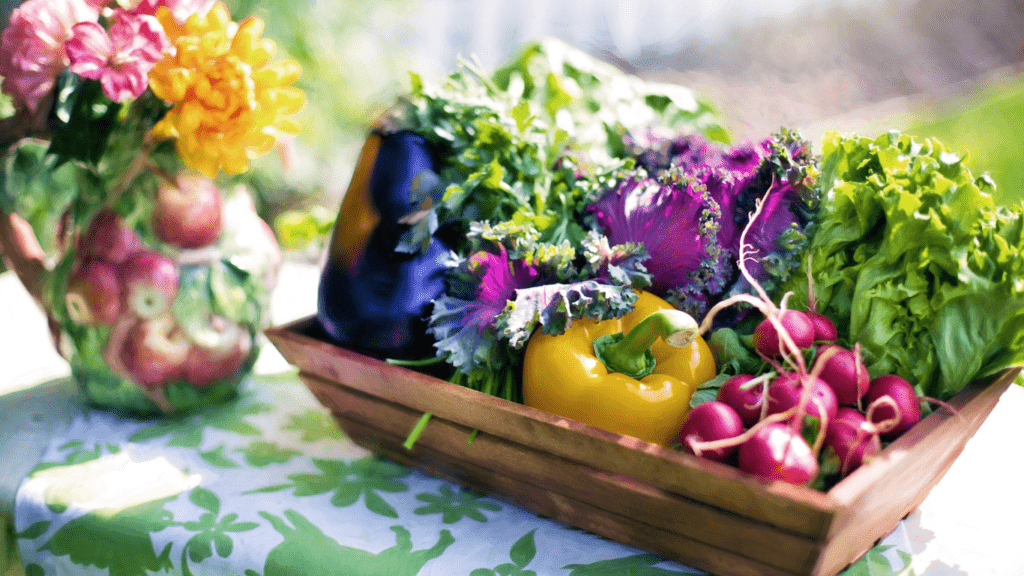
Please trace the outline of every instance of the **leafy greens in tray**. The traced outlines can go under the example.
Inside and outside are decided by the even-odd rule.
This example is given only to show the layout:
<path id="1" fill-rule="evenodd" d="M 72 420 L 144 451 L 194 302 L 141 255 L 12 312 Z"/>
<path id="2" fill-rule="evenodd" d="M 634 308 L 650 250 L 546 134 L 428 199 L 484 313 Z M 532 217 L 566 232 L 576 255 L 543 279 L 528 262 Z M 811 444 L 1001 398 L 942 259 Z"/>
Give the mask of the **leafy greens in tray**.
<path id="1" fill-rule="evenodd" d="M 938 398 L 948 398 L 978 377 L 1024 362 L 1024 223 L 1021 206 L 997 207 L 990 196 L 995 186 L 985 174 L 975 179 L 964 165 L 965 158 L 930 139 L 918 139 L 892 132 L 874 139 L 830 134 L 823 139 L 820 183 L 824 202 L 808 253 L 818 310 L 835 321 L 843 338 L 861 344 L 871 374 L 896 373 L 919 385 L 919 393 Z M 787 287 L 806 302 L 808 290 L 806 275 L 796 273 Z"/>
<path id="2" fill-rule="evenodd" d="M 381 120 L 384 128 L 412 130 L 428 142 L 437 159 L 437 171 L 418 177 L 409 202 L 419 210 L 405 219 L 399 252 L 416 253 L 438 238 L 450 249 L 445 292 L 432 302 L 426 337 L 433 339 L 435 359 L 449 368 L 452 381 L 518 401 L 522 350 L 533 333 L 562 334 L 575 319 L 620 317 L 633 309 L 638 292 L 645 289 L 698 318 L 723 299 L 753 290 L 739 270 L 740 238 L 758 202 L 764 203 L 757 221 L 749 228 L 747 272 L 779 302 L 790 292 L 789 307 L 815 309 L 835 322 L 842 344 L 859 346 L 871 375 L 896 374 L 918 385 L 918 393 L 945 400 L 976 378 L 1024 362 L 1024 220 L 1022 206 L 995 207 L 990 178 L 972 176 L 960 156 L 934 141 L 889 132 L 876 139 L 826 134 L 819 155 L 798 133 L 784 129 L 756 142 L 732 147 L 715 111 L 684 88 L 642 81 L 555 40 L 528 44 L 515 60 L 489 74 L 467 61 L 437 86 L 412 75 L 412 90 Z M 755 314 L 740 308 L 716 317 L 712 342 L 721 378 L 738 362 L 760 361 L 748 346 Z"/>

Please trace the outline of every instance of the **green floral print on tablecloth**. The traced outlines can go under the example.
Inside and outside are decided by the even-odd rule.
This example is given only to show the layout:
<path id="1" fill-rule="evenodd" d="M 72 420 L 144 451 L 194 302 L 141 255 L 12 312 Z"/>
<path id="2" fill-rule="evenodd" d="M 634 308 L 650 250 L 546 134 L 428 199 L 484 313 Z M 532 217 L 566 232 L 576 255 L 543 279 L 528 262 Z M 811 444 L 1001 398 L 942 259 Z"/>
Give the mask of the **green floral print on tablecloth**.
<path id="1" fill-rule="evenodd" d="M 252 379 L 235 402 L 181 418 L 159 421 L 137 421 L 98 411 L 84 411 L 61 436 L 52 440 L 35 472 L 20 487 L 15 508 L 16 538 L 27 576 L 192 576 L 211 575 L 278 576 L 303 574 L 493 576 L 586 576 L 605 574 L 660 576 L 700 572 L 548 519 L 371 454 L 350 442 L 325 409 L 294 376 Z M 900 530 L 849 570 L 849 576 L 892 576 L 908 565 L 906 534 Z"/>

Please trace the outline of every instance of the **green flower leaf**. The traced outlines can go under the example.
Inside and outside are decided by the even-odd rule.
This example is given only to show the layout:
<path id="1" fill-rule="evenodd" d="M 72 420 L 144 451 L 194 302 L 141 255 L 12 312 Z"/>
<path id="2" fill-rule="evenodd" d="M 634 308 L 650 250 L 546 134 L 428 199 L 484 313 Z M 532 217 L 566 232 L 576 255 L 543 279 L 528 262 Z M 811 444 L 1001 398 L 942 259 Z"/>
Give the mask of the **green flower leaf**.
<path id="1" fill-rule="evenodd" d="M 212 536 L 214 547 L 218 555 L 223 558 L 230 556 L 233 549 L 233 541 L 231 537 L 222 533 L 214 533 Z"/>
<path id="2" fill-rule="evenodd" d="M 186 548 L 188 552 L 188 559 L 193 563 L 199 563 L 213 556 L 212 535 L 206 532 L 202 532 L 192 537 L 186 544 Z"/>
<path id="3" fill-rule="evenodd" d="M 211 491 L 201 487 L 197 487 L 190 492 L 189 498 L 196 505 L 209 511 L 215 515 L 219 514 L 220 506 L 220 499 Z"/>
<path id="4" fill-rule="evenodd" d="M 653 554 L 640 554 L 621 558 L 598 561 L 588 564 L 569 564 L 563 568 L 571 570 L 569 576 L 604 576 L 612 574 L 628 574 L 632 576 L 676 576 L 689 573 L 653 567 L 665 560 Z"/>
<path id="5" fill-rule="evenodd" d="M 282 430 L 294 430 L 303 432 L 301 438 L 304 442 L 314 442 L 324 439 L 335 439 L 340 440 L 346 437 L 336 421 L 332 418 L 330 414 L 322 410 L 311 408 L 301 414 L 289 416 L 288 424 L 282 427 Z"/>
<path id="6" fill-rule="evenodd" d="M 169 555 L 171 547 L 170 542 L 163 550 L 157 551 L 154 547 L 152 533 L 161 531 L 175 524 L 172 514 L 162 507 L 172 499 L 166 498 L 131 507 L 109 516 L 95 513 L 90 513 L 74 518 L 59 528 L 40 550 L 49 552 L 58 557 L 67 556 L 71 562 L 85 566 L 93 566 L 101 570 L 108 571 L 110 576 L 147 576 L 152 573 L 170 570 L 172 566 Z M 117 539 L 108 537 L 114 531 L 116 526 Z"/>
<path id="7" fill-rule="evenodd" d="M 379 515 L 392 518 L 398 518 L 399 516 L 398 512 L 380 496 L 375 492 L 371 491 L 367 491 L 364 496 L 367 509 Z"/>
<path id="8" fill-rule="evenodd" d="M 425 493 L 417 494 L 417 499 L 428 504 L 413 511 L 418 515 L 442 514 L 442 522 L 448 524 L 457 522 L 464 518 L 469 518 L 479 522 L 487 522 L 487 517 L 479 510 L 501 511 L 501 506 L 495 503 L 487 501 L 481 501 L 482 494 L 462 488 L 456 493 L 449 485 L 445 484 L 440 486 L 438 495 Z"/>
<path id="9" fill-rule="evenodd" d="M 290 483 L 281 484 L 273 485 L 248 491 L 244 492 L 245 495 L 270 493 L 277 492 L 289 489 L 294 487 L 294 484 Z"/>
<path id="10" fill-rule="evenodd" d="M 272 442 L 261 440 L 255 441 L 245 448 L 240 450 L 244 455 L 246 461 L 249 465 L 257 467 L 264 467 L 273 464 L 279 464 L 284 463 L 301 454 L 299 451 L 281 448 Z"/>
<path id="11" fill-rule="evenodd" d="M 22 539 L 33 540 L 43 535 L 49 530 L 51 523 L 50 521 L 39 521 L 32 524 L 24 530 L 16 535 L 18 539 Z"/>
<path id="12" fill-rule="evenodd" d="M 231 523 L 223 523 L 222 529 L 226 532 L 240 532 L 252 530 L 258 527 L 260 525 L 255 522 L 233 522 Z"/>
<path id="13" fill-rule="evenodd" d="M 536 552 L 536 547 L 534 539 L 535 530 L 532 530 L 517 540 L 510 550 L 510 558 L 518 567 L 523 568 L 534 559 Z"/>
<path id="14" fill-rule="evenodd" d="M 222 468 L 237 468 L 241 465 L 229 458 L 224 454 L 225 448 L 223 444 L 212 450 L 204 452 L 200 452 L 200 456 L 208 463 L 214 466 Z"/>

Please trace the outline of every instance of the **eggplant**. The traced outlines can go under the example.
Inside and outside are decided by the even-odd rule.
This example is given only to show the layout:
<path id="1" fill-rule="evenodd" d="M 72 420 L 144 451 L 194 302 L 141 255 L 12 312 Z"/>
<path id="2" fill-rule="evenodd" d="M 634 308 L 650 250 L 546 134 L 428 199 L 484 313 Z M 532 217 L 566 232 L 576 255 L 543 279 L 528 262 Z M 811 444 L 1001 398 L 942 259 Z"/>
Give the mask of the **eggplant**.
<path id="1" fill-rule="evenodd" d="M 426 139 L 411 131 L 388 133 L 373 132 L 367 138 L 335 223 L 319 282 L 317 320 L 324 333 L 337 344 L 392 358 L 421 358 L 432 354 L 433 339 L 426 333 L 432 302 L 444 291 L 449 249 L 441 240 L 431 238 L 428 245 L 412 253 L 395 250 L 408 226 L 402 219 L 424 208 L 411 200 L 412 188 L 428 177 L 436 181 L 436 162 Z"/>

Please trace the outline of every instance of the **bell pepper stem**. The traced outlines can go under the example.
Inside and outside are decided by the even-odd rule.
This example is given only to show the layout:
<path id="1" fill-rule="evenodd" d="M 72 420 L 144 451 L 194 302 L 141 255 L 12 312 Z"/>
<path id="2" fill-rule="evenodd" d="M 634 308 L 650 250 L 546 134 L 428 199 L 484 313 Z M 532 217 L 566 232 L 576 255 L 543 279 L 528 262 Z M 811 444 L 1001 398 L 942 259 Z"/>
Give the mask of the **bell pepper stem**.
<path id="1" fill-rule="evenodd" d="M 662 338 L 671 346 L 681 348 L 690 345 L 699 334 L 699 325 L 689 314 L 675 309 L 663 309 L 649 314 L 628 333 L 604 336 L 594 341 L 595 353 L 610 371 L 622 373 L 635 378 L 641 378 L 653 372 L 655 362 L 650 348 L 658 338 Z"/>

